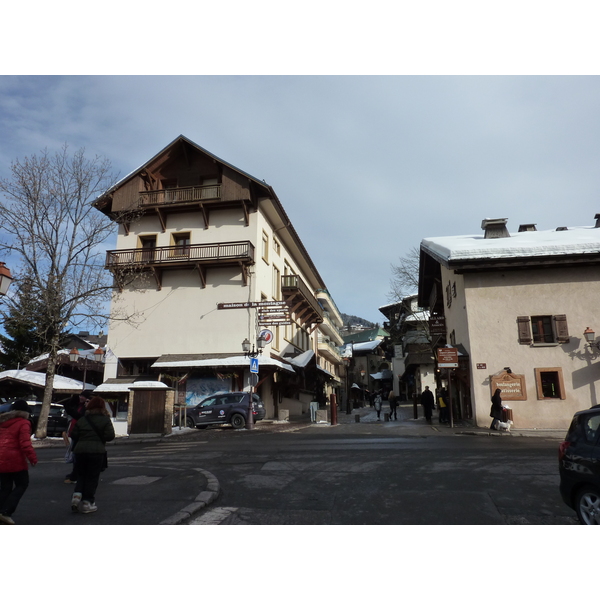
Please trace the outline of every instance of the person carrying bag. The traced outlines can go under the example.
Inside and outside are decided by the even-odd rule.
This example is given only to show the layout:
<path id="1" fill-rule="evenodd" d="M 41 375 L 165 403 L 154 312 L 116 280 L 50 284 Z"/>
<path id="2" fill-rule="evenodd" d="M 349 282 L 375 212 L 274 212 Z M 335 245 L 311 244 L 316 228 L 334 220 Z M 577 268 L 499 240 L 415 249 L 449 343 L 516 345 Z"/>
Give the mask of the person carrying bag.
<path id="1" fill-rule="evenodd" d="M 105 400 L 95 395 L 88 404 L 85 415 L 78 420 L 72 433 L 72 437 L 75 441 L 74 451 L 76 458 L 78 477 L 71 503 L 72 511 L 86 514 L 96 512 L 95 496 L 101 473 L 107 466 L 107 456 L 105 444 L 115 438 L 114 427 L 105 406 Z"/>

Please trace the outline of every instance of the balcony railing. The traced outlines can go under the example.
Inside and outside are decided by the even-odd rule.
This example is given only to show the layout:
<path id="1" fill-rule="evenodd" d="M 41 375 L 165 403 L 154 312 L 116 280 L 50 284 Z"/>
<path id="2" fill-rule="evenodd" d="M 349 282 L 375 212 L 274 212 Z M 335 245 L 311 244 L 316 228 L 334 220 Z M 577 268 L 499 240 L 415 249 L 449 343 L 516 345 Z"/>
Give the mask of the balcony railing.
<path id="1" fill-rule="evenodd" d="M 223 243 L 168 246 L 151 248 L 142 248 L 127 250 L 116 250 L 107 252 L 106 265 L 107 269 L 130 266 L 150 266 L 174 264 L 180 263 L 197 262 L 215 263 L 222 262 L 235 262 L 254 263 L 254 246 L 248 241 Z"/>
<path id="2" fill-rule="evenodd" d="M 207 200 L 219 200 L 221 197 L 221 185 L 212 185 L 208 186 L 198 186 L 174 188 L 140 192 L 139 197 L 139 207 L 157 206 L 178 203 L 182 203 L 197 202 Z"/>
<path id="3" fill-rule="evenodd" d="M 312 323 L 321 323 L 323 320 L 323 310 L 319 303 L 308 287 L 298 275 L 284 275 L 282 278 L 282 294 L 291 309 L 298 301 L 299 296 L 302 300 L 303 308 L 302 312 L 305 314 L 307 313 L 306 309 L 309 309 L 310 315 L 308 315 L 302 320 Z M 299 312 L 297 308 L 295 312 Z"/>

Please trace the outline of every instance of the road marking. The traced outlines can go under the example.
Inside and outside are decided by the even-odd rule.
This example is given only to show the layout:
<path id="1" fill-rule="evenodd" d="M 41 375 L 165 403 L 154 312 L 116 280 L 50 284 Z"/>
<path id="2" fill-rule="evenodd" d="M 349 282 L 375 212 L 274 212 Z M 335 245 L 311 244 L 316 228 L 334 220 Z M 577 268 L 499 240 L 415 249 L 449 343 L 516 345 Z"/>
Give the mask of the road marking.
<path id="1" fill-rule="evenodd" d="M 239 507 L 218 507 L 220 508 L 215 508 L 194 519 L 189 522 L 190 525 L 217 525 L 221 523 L 226 519 L 239 510 Z"/>
<path id="2" fill-rule="evenodd" d="M 123 478 L 111 482 L 112 484 L 127 485 L 146 485 L 162 479 L 162 477 L 157 477 L 145 476 L 135 476 Z"/>

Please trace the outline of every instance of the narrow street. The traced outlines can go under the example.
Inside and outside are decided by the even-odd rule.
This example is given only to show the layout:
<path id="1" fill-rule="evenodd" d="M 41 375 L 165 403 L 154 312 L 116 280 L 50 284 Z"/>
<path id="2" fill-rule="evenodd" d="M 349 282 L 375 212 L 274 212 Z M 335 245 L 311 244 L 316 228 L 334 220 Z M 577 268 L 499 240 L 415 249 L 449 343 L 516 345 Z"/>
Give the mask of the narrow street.
<path id="1" fill-rule="evenodd" d="M 123 443 L 109 446 L 109 468 L 103 473 L 97 496 L 98 512 L 92 515 L 71 515 L 69 508 L 71 486 L 63 485 L 63 449 L 57 446 L 38 449 L 40 464 L 31 471 L 32 481 L 15 517 L 18 523 L 45 524 L 159 524 L 192 503 L 206 488 L 209 477 L 218 482 L 218 496 L 183 522 L 196 525 L 209 524 L 291 524 L 398 525 L 576 524 L 575 514 L 562 503 L 558 490 L 557 439 L 511 435 L 467 435 L 412 420 L 409 407 L 404 406 L 398 422 L 373 421 L 370 410 L 362 409 L 361 423 L 352 422 L 353 415 L 344 415 L 339 426 L 309 424 L 259 424 L 254 431 L 236 431 L 229 428 L 188 431 L 157 442 Z"/>

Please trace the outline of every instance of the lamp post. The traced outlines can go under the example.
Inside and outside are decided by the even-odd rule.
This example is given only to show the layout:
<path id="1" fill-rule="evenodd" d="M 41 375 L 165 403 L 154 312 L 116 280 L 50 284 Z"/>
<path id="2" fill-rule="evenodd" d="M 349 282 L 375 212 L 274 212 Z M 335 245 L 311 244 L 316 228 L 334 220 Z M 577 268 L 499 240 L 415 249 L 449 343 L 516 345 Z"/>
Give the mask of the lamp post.
<path id="1" fill-rule="evenodd" d="M 0 262 L 0 297 L 6 294 L 10 285 L 13 280 L 12 274 L 9 269 L 4 262 Z"/>
<path id="2" fill-rule="evenodd" d="M 257 358 L 261 353 L 267 342 L 263 338 L 259 336 L 256 341 L 256 346 L 246 338 L 242 343 L 242 347 L 245 357 L 250 358 Z M 255 387 L 253 375 L 258 379 L 258 375 L 254 373 L 250 373 L 251 386 L 250 391 L 248 418 L 246 424 L 246 429 L 251 430 L 254 428 L 253 406 L 254 403 L 253 398 Z"/>
<path id="3" fill-rule="evenodd" d="M 593 347 L 600 350 L 600 341 L 596 342 L 595 339 L 595 332 L 589 327 L 587 327 L 583 334 L 588 346 Z"/>
<path id="4" fill-rule="evenodd" d="M 78 363 L 80 356 L 79 350 L 75 346 L 69 353 L 69 359 L 71 363 Z M 104 355 L 104 351 L 98 347 L 92 354 L 94 362 L 102 362 Z M 84 364 L 83 383 L 83 387 L 82 391 L 86 391 L 85 390 L 87 367 L 88 356 L 84 354 Z"/>

